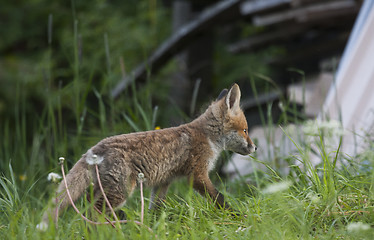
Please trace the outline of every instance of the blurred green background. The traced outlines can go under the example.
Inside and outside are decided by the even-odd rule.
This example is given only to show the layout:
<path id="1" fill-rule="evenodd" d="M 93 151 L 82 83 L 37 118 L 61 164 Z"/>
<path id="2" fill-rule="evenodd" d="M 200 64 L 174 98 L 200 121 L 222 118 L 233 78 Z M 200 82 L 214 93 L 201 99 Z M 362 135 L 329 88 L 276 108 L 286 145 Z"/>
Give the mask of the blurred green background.
<path id="1" fill-rule="evenodd" d="M 1 137 L 0 171 L 7 175 L 9 162 L 17 174 L 34 178 L 54 167 L 59 156 L 69 156 L 71 165 L 90 146 L 105 136 L 139 130 L 147 130 L 157 126 L 165 127 L 188 120 L 199 112 L 201 105 L 211 100 L 224 88 L 236 81 L 247 83 L 251 70 L 265 74 L 270 71 L 261 61 L 261 56 L 280 53 L 282 50 L 272 48 L 256 54 L 231 54 L 226 50 L 224 42 L 232 37 L 219 30 L 212 31 L 218 40 L 214 42 L 213 55 L 213 71 L 209 89 L 199 93 L 196 113 L 188 113 L 178 107 L 169 96 L 173 89 L 173 73 L 179 70 L 175 60 L 170 61 L 156 74 L 149 76 L 146 82 L 140 85 L 134 84 L 126 89 L 117 100 L 110 98 L 110 91 L 121 79 L 139 64 L 146 60 L 157 47 L 172 34 L 171 17 L 171 5 L 155 0 L 102 1 L 51 1 L 41 0 L 25 1 L 4 1 L 0 10 L 0 132 Z M 236 31 L 231 31 L 236 38 L 245 37 L 258 30 L 240 21 L 234 24 Z M 169 119 L 180 119 L 173 122 Z"/>

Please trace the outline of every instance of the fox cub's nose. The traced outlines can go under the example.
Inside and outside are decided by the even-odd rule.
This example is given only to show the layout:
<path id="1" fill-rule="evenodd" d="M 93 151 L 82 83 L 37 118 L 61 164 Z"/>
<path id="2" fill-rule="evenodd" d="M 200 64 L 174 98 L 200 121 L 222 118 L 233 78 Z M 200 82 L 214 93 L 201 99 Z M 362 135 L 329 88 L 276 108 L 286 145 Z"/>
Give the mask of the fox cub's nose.
<path id="1" fill-rule="evenodd" d="M 254 144 L 248 144 L 248 147 L 252 153 L 256 151 L 257 150 L 257 146 Z"/>

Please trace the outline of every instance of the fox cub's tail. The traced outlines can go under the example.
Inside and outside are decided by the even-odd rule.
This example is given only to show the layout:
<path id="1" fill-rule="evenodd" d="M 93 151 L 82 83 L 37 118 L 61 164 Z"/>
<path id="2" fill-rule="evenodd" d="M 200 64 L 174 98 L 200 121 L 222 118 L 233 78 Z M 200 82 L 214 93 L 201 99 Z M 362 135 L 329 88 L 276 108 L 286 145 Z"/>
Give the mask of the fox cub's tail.
<path id="1" fill-rule="evenodd" d="M 91 172 L 88 167 L 88 164 L 82 159 L 78 161 L 66 176 L 67 185 L 71 196 L 73 201 L 75 201 L 83 194 L 90 184 L 92 182 L 91 177 Z M 67 195 L 65 185 L 63 180 L 60 184 L 56 193 L 56 198 L 53 198 L 51 206 L 45 211 L 41 222 L 37 225 L 37 229 L 44 231 L 48 228 L 48 224 L 52 219 L 56 224 L 58 217 L 59 213 L 69 205 L 70 201 Z M 81 157 L 85 159 L 85 156 Z"/>

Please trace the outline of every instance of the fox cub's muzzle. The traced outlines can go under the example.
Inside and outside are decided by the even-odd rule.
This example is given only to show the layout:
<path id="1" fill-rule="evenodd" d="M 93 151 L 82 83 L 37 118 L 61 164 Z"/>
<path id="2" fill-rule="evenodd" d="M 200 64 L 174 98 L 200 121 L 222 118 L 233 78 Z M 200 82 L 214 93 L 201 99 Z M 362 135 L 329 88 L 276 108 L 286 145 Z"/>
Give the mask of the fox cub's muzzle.
<path id="1" fill-rule="evenodd" d="M 242 155 L 247 155 L 253 153 L 257 150 L 257 148 L 255 144 L 252 144 L 248 143 L 247 145 L 242 147 L 239 149 L 234 150 L 234 152 L 235 152 Z"/>
<path id="2" fill-rule="evenodd" d="M 257 150 L 257 146 L 256 146 L 248 135 L 246 137 L 246 152 L 242 155 L 245 155 L 253 153 Z"/>
<path id="3" fill-rule="evenodd" d="M 249 153 L 248 154 L 254 153 L 257 149 L 257 146 L 256 145 L 252 143 L 253 144 L 249 143 L 248 144 L 248 148 L 247 146 Z"/>

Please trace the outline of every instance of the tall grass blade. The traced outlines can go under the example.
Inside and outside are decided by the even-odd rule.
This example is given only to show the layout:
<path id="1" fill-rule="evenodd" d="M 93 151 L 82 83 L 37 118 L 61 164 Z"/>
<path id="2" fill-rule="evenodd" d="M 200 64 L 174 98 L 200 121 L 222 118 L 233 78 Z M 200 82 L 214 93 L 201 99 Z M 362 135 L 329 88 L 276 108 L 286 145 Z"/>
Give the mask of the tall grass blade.
<path id="1" fill-rule="evenodd" d="M 137 132 L 141 131 L 141 130 L 133 120 L 131 120 L 131 118 L 124 113 L 123 112 L 123 116 L 129 125 Z"/>
<path id="2" fill-rule="evenodd" d="M 196 107 L 196 103 L 199 89 L 201 83 L 201 79 L 199 79 L 201 78 L 197 79 L 194 85 L 193 92 L 191 100 L 190 109 L 190 116 L 192 117 L 194 115 Z"/>
<path id="3" fill-rule="evenodd" d="M 152 121 L 151 129 L 155 129 L 156 125 L 157 116 L 158 112 L 158 106 L 155 106 L 153 110 Z"/>

